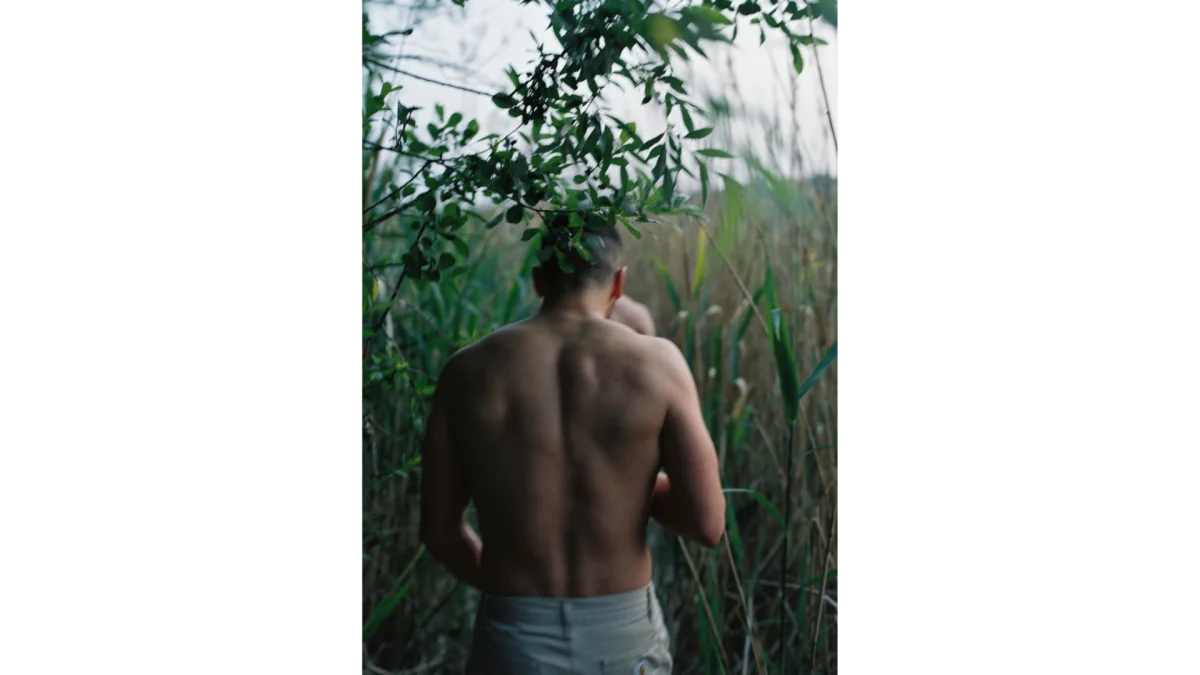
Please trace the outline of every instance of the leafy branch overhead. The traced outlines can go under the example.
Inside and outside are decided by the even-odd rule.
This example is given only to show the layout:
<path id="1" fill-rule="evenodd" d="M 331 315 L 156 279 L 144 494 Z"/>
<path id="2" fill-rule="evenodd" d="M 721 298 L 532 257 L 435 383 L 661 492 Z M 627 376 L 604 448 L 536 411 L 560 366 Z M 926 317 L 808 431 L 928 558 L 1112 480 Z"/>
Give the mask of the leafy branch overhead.
<path id="1" fill-rule="evenodd" d="M 443 273 L 459 273 L 470 248 L 461 229 L 484 199 L 500 208 L 486 226 L 529 222 L 534 214 L 565 212 L 587 216 L 569 219 L 574 236 L 554 238 L 564 246 L 578 246 L 578 232 L 587 218 L 624 226 L 638 238 L 637 223 L 649 221 L 652 214 L 696 213 L 697 209 L 676 189 L 683 174 L 701 183 L 702 200 L 707 198 L 709 174 L 705 159 L 730 157 L 720 149 L 688 150 L 689 143 L 712 134 L 703 110 L 690 100 L 687 84 L 674 72 L 676 62 L 707 57 L 706 45 L 732 42 L 739 30 L 756 29 L 764 42 L 769 29 L 787 39 L 797 71 L 803 68 L 800 45 L 824 44 L 810 33 L 814 18 L 836 23 L 836 3 L 826 1 L 807 4 L 721 0 L 703 4 L 665 7 L 651 0 L 564 0 L 546 3 L 551 42 L 536 45 L 536 57 L 526 71 L 506 70 L 510 86 L 491 96 L 491 102 L 514 120 L 509 133 L 480 135 L 480 123 L 436 105 L 433 120 L 421 127 L 414 116 L 419 108 L 405 104 L 403 87 L 393 87 L 381 73 L 394 71 L 383 48 L 414 29 L 373 35 L 363 14 L 363 61 L 368 80 L 363 117 L 364 149 L 390 152 L 398 159 L 383 195 L 364 212 L 364 232 L 396 216 L 418 234 L 402 258 L 403 276 L 437 281 Z M 643 104 L 663 107 L 668 127 L 653 137 L 643 138 L 635 124 L 606 112 L 602 96 L 615 90 L 641 92 Z M 539 254 L 544 262 L 554 252 L 546 248 Z M 473 93 L 481 92 L 458 85 L 447 85 Z M 542 224 L 528 238 L 546 230 Z"/>

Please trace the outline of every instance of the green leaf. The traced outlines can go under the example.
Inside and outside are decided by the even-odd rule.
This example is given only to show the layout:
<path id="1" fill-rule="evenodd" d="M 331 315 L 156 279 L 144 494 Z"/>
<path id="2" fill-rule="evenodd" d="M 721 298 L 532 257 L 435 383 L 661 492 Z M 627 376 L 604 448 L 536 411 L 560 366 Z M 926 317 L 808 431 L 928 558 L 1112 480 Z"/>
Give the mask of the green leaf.
<path id="1" fill-rule="evenodd" d="M 700 139 L 706 137 L 712 133 L 713 128 L 709 127 L 710 128 L 704 128 L 693 131 L 685 136 L 685 138 L 690 139 Z"/>
<path id="2" fill-rule="evenodd" d="M 436 195 L 433 190 L 429 190 L 414 199 L 414 206 L 419 209 L 428 213 L 432 213 L 437 205 L 437 200 Z"/>
<path id="3" fill-rule="evenodd" d="M 480 126 L 476 120 L 471 120 L 463 132 L 463 141 L 469 140 L 477 134 Z"/>
<path id="4" fill-rule="evenodd" d="M 671 301 L 676 314 L 681 310 L 681 299 L 678 290 L 673 282 L 669 269 L 662 259 L 656 255 L 652 255 L 652 260 L 662 275 L 668 296 Z"/>
<path id="5" fill-rule="evenodd" d="M 703 280 L 706 268 L 706 257 L 708 240 L 703 230 L 698 228 L 697 230 L 698 248 L 697 257 L 695 265 L 692 288 L 694 294 L 698 299 L 700 291 L 701 283 Z"/>
<path id="6" fill-rule="evenodd" d="M 720 175 L 723 181 L 726 192 L 733 192 L 740 194 L 745 190 L 744 186 L 738 181 L 729 175 L 721 173 Z"/>
<path id="7" fill-rule="evenodd" d="M 694 123 L 690 114 L 687 108 L 681 106 L 682 117 L 686 128 L 690 133 L 695 131 Z"/>
<path id="8" fill-rule="evenodd" d="M 793 43 L 789 45 L 792 53 L 794 67 L 797 73 L 801 73 L 803 70 L 804 64 L 800 49 Z"/>
<path id="9" fill-rule="evenodd" d="M 510 208 L 506 213 L 506 219 L 508 223 L 515 224 L 521 222 L 524 216 L 525 209 L 522 205 L 518 204 Z"/>
<path id="10" fill-rule="evenodd" d="M 575 270 L 574 266 L 569 262 L 562 250 L 555 249 L 555 255 L 560 268 L 564 272 L 568 274 L 573 274 Z"/>
<path id="11" fill-rule="evenodd" d="M 838 26 L 837 17 L 837 0 L 818 0 L 809 4 L 806 8 L 811 14 L 814 19 L 822 19 L 829 24 L 836 30 Z"/>
<path id="12" fill-rule="evenodd" d="M 626 220 L 622 220 L 624 225 L 635 238 L 640 240 L 642 237 L 642 233 Z"/>
<path id="13" fill-rule="evenodd" d="M 363 626 L 363 640 L 371 637 L 394 611 L 407 592 L 409 583 L 406 579 L 412 568 L 425 551 L 426 546 L 422 545 L 401 573 L 397 583 L 398 588 L 373 609 Z"/>
<path id="14" fill-rule="evenodd" d="M 454 112 L 450 117 L 446 124 L 450 127 L 454 127 L 462 121 L 463 115 L 458 112 Z"/>
<path id="15" fill-rule="evenodd" d="M 801 585 L 806 587 L 816 585 L 822 582 L 822 576 L 817 576 L 805 582 Z M 837 579 L 837 568 L 829 570 L 823 579 L 831 581 Z"/>
<path id="16" fill-rule="evenodd" d="M 724 150 L 716 149 L 702 149 L 697 151 L 697 154 L 708 157 L 721 158 L 732 158 L 733 156 Z"/>
<path id="17" fill-rule="evenodd" d="M 440 104 L 435 104 L 435 111 L 439 120 L 439 121 L 444 120 L 444 107 Z M 385 84 L 385 88 L 390 88 L 391 85 Z"/>
<path id="18" fill-rule="evenodd" d="M 747 0 L 738 7 L 738 13 L 744 15 L 752 15 L 761 11 L 760 6 L 751 0 Z"/>
<path id="19" fill-rule="evenodd" d="M 507 94 L 500 93 L 493 95 L 492 99 L 493 103 L 498 107 L 502 109 L 506 109 L 514 107 L 516 104 L 515 98 Z"/>
<path id="20" fill-rule="evenodd" d="M 454 265 L 455 259 L 453 255 L 449 253 L 442 253 L 439 258 L 438 267 L 442 269 L 448 268 Z"/>
<path id="21" fill-rule="evenodd" d="M 698 162 L 701 186 L 702 207 L 706 205 L 708 192 L 708 173 L 706 165 L 702 162 Z"/>
<path id="22" fill-rule="evenodd" d="M 769 513 L 781 527 L 785 527 L 783 517 L 777 508 L 761 493 L 754 490 L 739 488 L 726 488 L 721 491 L 727 494 L 746 494 L 751 496 L 757 500 Z"/>
<path id="23" fill-rule="evenodd" d="M 770 316 L 771 342 L 780 381 L 780 388 L 783 399 L 785 416 L 789 423 L 793 423 L 797 420 L 800 395 L 797 370 L 786 322 L 783 321 L 781 309 L 776 308 L 771 310 Z"/>
<path id="24" fill-rule="evenodd" d="M 528 241 L 532 239 L 539 234 L 541 230 L 538 228 L 529 228 L 524 231 L 521 238 L 521 241 Z"/>
<path id="25" fill-rule="evenodd" d="M 499 213 L 489 221 L 485 225 L 485 229 L 491 229 L 498 225 L 503 218 L 507 215 L 503 212 Z"/>
<path id="26" fill-rule="evenodd" d="M 664 48 L 680 35 L 680 27 L 676 20 L 661 13 L 646 14 L 646 32 L 644 36 L 651 46 L 662 55 Z"/>
<path id="27" fill-rule="evenodd" d="M 696 22 L 705 22 L 725 25 L 729 25 L 734 22 L 712 7 L 700 5 L 698 6 L 686 7 L 680 10 L 680 14 Z"/>
<path id="28" fill-rule="evenodd" d="M 661 78 L 676 92 L 680 94 L 686 95 L 687 93 L 683 83 L 679 78 L 671 76 Z"/>
<path id="29" fill-rule="evenodd" d="M 832 363 L 836 359 L 837 349 L 836 339 L 832 346 L 826 352 L 812 373 L 799 388 L 798 397 L 803 397 L 814 385 L 821 375 Z"/>
<path id="30" fill-rule="evenodd" d="M 465 261 L 469 256 L 469 248 L 464 240 L 456 238 L 450 241 Z"/>

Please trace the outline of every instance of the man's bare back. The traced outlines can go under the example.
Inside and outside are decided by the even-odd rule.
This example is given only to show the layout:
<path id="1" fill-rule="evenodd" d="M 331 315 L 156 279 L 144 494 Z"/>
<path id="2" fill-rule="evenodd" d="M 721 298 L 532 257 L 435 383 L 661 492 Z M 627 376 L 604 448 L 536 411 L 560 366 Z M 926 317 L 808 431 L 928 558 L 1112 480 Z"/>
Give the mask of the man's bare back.
<path id="1" fill-rule="evenodd" d="M 502 329 L 456 355 L 443 376 L 447 414 L 455 423 L 448 430 L 466 487 L 474 501 L 483 543 L 481 588 L 494 594 L 557 597 L 581 597 L 618 593 L 645 586 L 650 580 L 651 562 L 645 534 L 661 462 L 659 438 L 669 414 L 680 415 L 681 404 L 695 395 L 690 373 L 677 348 L 665 340 L 643 336 L 620 324 L 591 318 L 549 317 L 542 315 Z M 684 433 L 704 431 L 703 424 Z"/>
<path id="2" fill-rule="evenodd" d="M 535 270 L 535 287 L 546 298 L 539 315 L 499 330 L 454 355 L 441 373 L 427 428 L 422 457 L 421 536 L 432 554 L 461 579 L 493 595 L 562 598 L 609 596 L 648 587 L 652 563 L 645 536 L 649 517 L 680 535 L 713 547 L 723 534 L 725 506 L 713 444 L 705 426 L 690 369 L 675 344 L 639 333 L 624 324 L 608 320 L 621 296 L 625 271 L 620 265 L 620 241 L 610 227 L 587 260 L 575 259 L 576 273 L 546 267 Z M 464 520 L 464 510 L 474 500 L 481 538 Z"/>

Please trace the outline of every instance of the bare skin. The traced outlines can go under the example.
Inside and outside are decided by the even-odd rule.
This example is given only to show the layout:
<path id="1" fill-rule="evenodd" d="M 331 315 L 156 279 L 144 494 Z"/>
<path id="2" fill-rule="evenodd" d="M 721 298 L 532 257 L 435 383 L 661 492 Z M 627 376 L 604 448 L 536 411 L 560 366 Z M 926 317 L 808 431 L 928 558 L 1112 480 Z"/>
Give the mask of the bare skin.
<path id="1" fill-rule="evenodd" d="M 586 597 L 636 590 L 650 583 L 651 558 L 645 537 L 650 516 L 670 530 L 711 547 L 723 534 L 725 507 L 714 448 L 705 427 L 692 375 L 680 351 L 669 341 L 641 335 L 616 321 L 607 321 L 623 284 L 624 269 L 616 274 L 612 286 L 546 300 L 538 316 L 503 328 L 456 354 L 441 373 L 423 452 L 421 535 L 431 553 L 463 581 L 499 596 Z M 463 519 L 468 501 L 475 500 L 481 539 Z"/>
<path id="2" fill-rule="evenodd" d="M 644 335 L 654 336 L 656 332 L 654 321 L 649 309 L 644 305 L 626 296 L 621 296 L 616 301 L 610 318 L 631 328 L 638 333 Z"/>

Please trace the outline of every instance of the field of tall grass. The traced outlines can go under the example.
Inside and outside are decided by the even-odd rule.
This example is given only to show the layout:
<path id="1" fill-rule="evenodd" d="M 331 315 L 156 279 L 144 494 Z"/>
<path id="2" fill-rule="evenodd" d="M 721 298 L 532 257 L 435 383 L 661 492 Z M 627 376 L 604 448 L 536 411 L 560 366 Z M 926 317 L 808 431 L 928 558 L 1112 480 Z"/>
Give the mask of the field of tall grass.
<path id="1" fill-rule="evenodd" d="M 691 217 L 645 225 L 640 239 L 625 236 L 629 264 L 626 293 L 650 307 L 660 335 L 674 340 L 692 366 L 710 432 L 718 450 L 728 506 L 726 537 L 713 551 L 701 549 L 651 525 L 654 576 L 672 639 L 676 673 L 834 673 L 837 653 L 837 377 L 837 188 L 832 178 L 785 179 L 751 161 L 748 179 L 709 194 L 704 219 Z M 363 647 L 364 673 L 460 673 L 468 656 L 477 592 L 461 585 L 423 550 L 417 535 L 421 437 L 434 383 L 444 362 L 456 350 L 508 322 L 528 316 L 538 307 L 529 272 L 534 261 L 518 227 L 474 228 L 469 263 L 462 274 L 435 283 L 406 280 L 396 288 L 399 266 L 390 262 L 414 234 L 400 219 L 381 225 L 363 245 L 370 272 L 364 275 L 365 307 L 382 294 L 396 294 L 389 313 L 365 314 L 363 330 L 375 332 L 364 357 L 363 496 Z M 795 362 L 791 375 L 779 363 Z M 365 201 L 379 196 L 367 189 Z"/>

